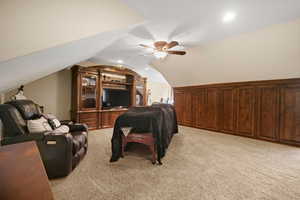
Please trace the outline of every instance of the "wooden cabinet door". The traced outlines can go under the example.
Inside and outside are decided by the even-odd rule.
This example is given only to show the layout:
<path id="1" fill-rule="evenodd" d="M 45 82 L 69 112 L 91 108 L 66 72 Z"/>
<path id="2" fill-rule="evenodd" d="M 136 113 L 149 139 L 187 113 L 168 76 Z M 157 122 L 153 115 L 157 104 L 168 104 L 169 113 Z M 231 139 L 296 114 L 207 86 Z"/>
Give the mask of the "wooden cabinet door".
<path id="1" fill-rule="evenodd" d="M 198 128 L 202 128 L 205 127 L 205 110 L 206 94 L 205 89 L 198 89 L 192 92 L 192 109 L 193 125 Z"/>
<path id="2" fill-rule="evenodd" d="M 278 140 L 279 117 L 279 92 L 277 87 L 275 86 L 259 86 L 257 92 L 257 124 L 257 128 L 256 133 L 258 138 L 267 139 L 267 140 L 276 141 Z"/>
<path id="3" fill-rule="evenodd" d="M 111 127 L 111 116 L 110 112 L 102 112 L 101 115 L 101 127 L 103 128 L 107 128 Z"/>
<path id="4" fill-rule="evenodd" d="M 237 93 L 235 88 L 231 87 L 229 88 L 222 88 L 220 92 L 220 102 L 221 100 L 220 107 L 220 120 L 219 127 L 220 125 L 220 130 L 226 132 L 234 133 L 236 129 L 236 105 Z"/>
<path id="5" fill-rule="evenodd" d="M 79 122 L 81 123 L 85 123 L 88 127 L 90 129 L 96 129 L 98 126 L 98 113 L 94 112 L 90 112 L 92 113 L 80 113 L 79 116 Z"/>
<path id="6" fill-rule="evenodd" d="M 290 86 L 287 86 L 281 90 L 281 115 L 280 119 L 281 123 L 280 130 L 280 141 L 284 142 L 299 143 L 300 141 L 300 85 L 294 85 Z"/>
<path id="7" fill-rule="evenodd" d="M 218 93 L 218 89 L 216 88 L 207 88 L 206 91 L 206 95 L 205 114 L 205 118 L 206 125 L 205 123 L 205 128 L 216 130 L 218 129 L 218 108 L 219 102 Z"/>
<path id="8" fill-rule="evenodd" d="M 184 94 L 184 100 L 183 117 L 183 124 L 187 126 L 191 126 L 193 124 L 192 117 L 192 93 L 189 91 L 185 91 Z"/>
<path id="9" fill-rule="evenodd" d="M 184 108 L 185 102 L 184 91 L 175 90 L 174 93 L 174 104 L 177 116 L 177 118 L 178 124 L 182 125 L 183 123 L 183 118 Z"/>
<path id="10" fill-rule="evenodd" d="M 255 88 L 253 87 L 241 87 L 237 89 L 237 126 L 236 128 L 237 134 L 248 136 L 254 136 L 254 126 L 255 96 Z"/>
<path id="11" fill-rule="evenodd" d="M 80 106 L 80 110 L 94 110 L 98 109 L 99 105 L 98 96 L 99 95 L 98 88 L 99 81 L 98 79 L 98 75 L 97 75 L 90 73 L 81 73 L 80 76 L 80 93 L 79 97 Z"/>
<path id="12" fill-rule="evenodd" d="M 111 116 L 112 114 L 111 119 L 111 127 L 115 127 L 114 126 L 116 119 L 123 113 L 121 111 L 117 111 L 115 112 L 111 112 Z"/>
<path id="13" fill-rule="evenodd" d="M 116 120 L 119 116 L 125 112 L 127 111 L 108 111 L 106 112 L 102 112 L 101 115 L 101 127 L 104 128 L 113 128 Z"/>

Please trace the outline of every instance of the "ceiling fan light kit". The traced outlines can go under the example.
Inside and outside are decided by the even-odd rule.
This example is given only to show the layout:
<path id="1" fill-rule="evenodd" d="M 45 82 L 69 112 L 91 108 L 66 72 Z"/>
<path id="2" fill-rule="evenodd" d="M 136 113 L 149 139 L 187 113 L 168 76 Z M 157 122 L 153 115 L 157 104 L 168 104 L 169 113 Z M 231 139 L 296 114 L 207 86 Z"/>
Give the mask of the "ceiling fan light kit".
<path id="1" fill-rule="evenodd" d="M 156 58 L 161 59 L 165 58 L 165 57 L 169 54 L 163 51 L 155 51 L 154 54 Z"/>

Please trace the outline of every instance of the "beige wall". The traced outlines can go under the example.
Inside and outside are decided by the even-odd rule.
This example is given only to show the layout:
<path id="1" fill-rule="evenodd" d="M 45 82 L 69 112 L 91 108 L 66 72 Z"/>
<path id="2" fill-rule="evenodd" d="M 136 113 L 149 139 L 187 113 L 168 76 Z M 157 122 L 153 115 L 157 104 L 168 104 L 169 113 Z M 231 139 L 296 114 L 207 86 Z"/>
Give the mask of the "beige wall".
<path id="1" fill-rule="evenodd" d="M 71 80 L 71 70 L 66 69 L 50 75 L 38 80 L 25 85 L 24 88 L 24 94 L 27 98 L 32 100 L 36 103 L 44 107 L 46 113 L 51 113 L 55 115 L 60 119 L 70 119 L 71 101 L 71 87 L 72 89 Z M 151 90 L 151 102 L 159 102 L 161 98 L 167 99 L 171 94 L 171 88 L 169 84 L 165 83 L 151 82 L 147 82 L 147 88 Z M 12 96 L 16 94 L 16 90 L 13 90 L 5 94 L 5 101 L 8 101 Z"/>
<path id="2" fill-rule="evenodd" d="M 0 61 L 8 60 L 15 57 L 24 55 L 47 48 L 53 47 L 62 44 L 97 34 L 106 31 L 124 28 L 130 25 L 142 22 L 143 18 L 134 11 L 127 7 L 128 6 L 119 0 L 32 0 L 1 0 L 0 7 L 0 19 L 1 34 L 0 39 L 1 43 L 0 48 Z"/>
<path id="3" fill-rule="evenodd" d="M 63 70 L 56 73 L 50 75 L 38 80 L 25 85 L 24 88 L 24 94 L 27 98 L 32 100 L 36 103 L 44 107 L 45 113 L 51 113 L 55 115 L 60 119 L 70 119 L 71 99 L 71 70 Z M 16 89 L 5 94 L 6 102 L 13 95 L 16 93 Z"/>
<path id="4" fill-rule="evenodd" d="M 151 90 L 150 101 L 148 99 L 148 103 L 159 102 L 160 102 L 161 97 L 162 99 L 163 97 L 165 101 L 168 98 L 172 98 L 171 90 L 172 90 L 171 86 L 167 83 L 152 82 L 148 82 L 147 85 L 147 89 L 149 89 Z"/>
<path id="5" fill-rule="evenodd" d="M 228 82 L 262 80 L 289 78 L 300 78 L 300 20 L 285 24 L 276 25 L 254 32 L 245 34 L 225 40 L 204 45 L 203 46 L 187 50 L 187 55 L 183 56 L 169 56 L 166 60 L 153 63 L 154 67 L 161 72 L 172 86 L 180 86 Z"/>

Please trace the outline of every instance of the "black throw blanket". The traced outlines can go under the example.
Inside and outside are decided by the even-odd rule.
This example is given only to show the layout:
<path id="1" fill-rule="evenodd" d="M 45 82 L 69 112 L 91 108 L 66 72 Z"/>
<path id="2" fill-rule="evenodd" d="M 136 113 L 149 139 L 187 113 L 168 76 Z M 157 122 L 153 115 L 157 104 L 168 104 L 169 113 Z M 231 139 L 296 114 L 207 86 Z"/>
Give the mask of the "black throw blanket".
<path id="1" fill-rule="evenodd" d="M 163 158 L 170 143 L 173 135 L 178 132 L 178 128 L 176 115 L 175 110 L 173 106 L 168 104 L 156 104 L 146 107 L 135 107 L 131 108 L 125 113 L 119 116 L 116 121 L 114 127 L 113 135 L 111 140 L 112 144 L 112 156 L 110 162 L 114 162 L 118 160 L 121 155 L 122 141 L 122 127 L 133 127 L 131 132 L 138 133 L 152 133 L 156 143 L 157 157 L 158 162 L 161 163 L 161 158 Z"/>

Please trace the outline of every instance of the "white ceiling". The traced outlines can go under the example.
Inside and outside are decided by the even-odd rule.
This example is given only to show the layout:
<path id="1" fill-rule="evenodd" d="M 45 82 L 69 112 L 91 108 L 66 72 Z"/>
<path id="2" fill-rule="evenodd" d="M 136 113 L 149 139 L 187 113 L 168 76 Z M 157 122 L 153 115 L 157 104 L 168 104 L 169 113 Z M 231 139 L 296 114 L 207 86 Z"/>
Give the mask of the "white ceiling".
<path id="1" fill-rule="evenodd" d="M 145 17 L 146 22 L 130 29 L 127 34 L 115 41 L 93 57 L 93 61 L 101 61 L 106 60 L 111 63 L 115 63 L 119 60 L 123 60 L 124 63 L 145 74 L 151 77 L 157 76 L 156 81 L 164 81 L 163 77 L 156 75 L 157 71 L 153 69 L 145 72 L 144 68 L 148 68 L 150 63 L 156 59 L 153 55 L 149 54 L 146 49 L 139 47 L 138 44 L 146 44 L 151 45 L 154 41 L 161 40 L 165 40 L 170 41 L 175 40 L 180 42 L 186 49 L 204 44 L 211 41 L 219 40 L 246 32 L 250 32 L 269 25 L 283 23 L 300 17 L 300 0 L 203 0 L 153 0 L 149 1 L 131 0 L 121 0 Z M 225 24 L 221 21 L 226 12 L 235 12 L 237 16 L 235 20 L 231 23 Z"/>
<path id="2" fill-rule="evenodd" d="M 12 86 L 13 80 L 9 78 L 12 74 L 8 73 L 9 67 L 13 66 L 19 69 L 37 69 L 34 71 L 23 72 L 17 76 L 18 85 L 33 79 L 33 74 L 37 73 L 46 75 L 50 73 L 72 65 L 80 61 L 88 60 L 102 64 L 111 63 L 116 65 L 118 60 L 122 60 L 125 66 L 132 68 L 138 72 L 154 81 L 165 82 L 165 80 L 159 72 L 149 66 L 155 59 L 147 50 L 138 46 L 140 44 L 151 44 L 155 41 L 160 40 L 177 40 L 187 49 L 207 43 L 207 42 L 219 40 L 246 32 L 250 32 L 269 25 L 287 22 L 300 17 L 300 0 L 192 0 L 153 0 L 149 1 L 133 0 L 120 0 L 145 17 L 145 22 L 128 28 L 98 35 L 53 48 L 44 50 L 27 56 L 21 57 L 0 63 L 1 79 L 5 78 L 5 90 Z M 228 11 L 235 12 L 237 16 L 234 22 L 226 24 L 222 23 L 222 17 Z M 44 69 L 39 67 L 44 65 L 51 66 L 52 70 L 49 67 Z"/>

